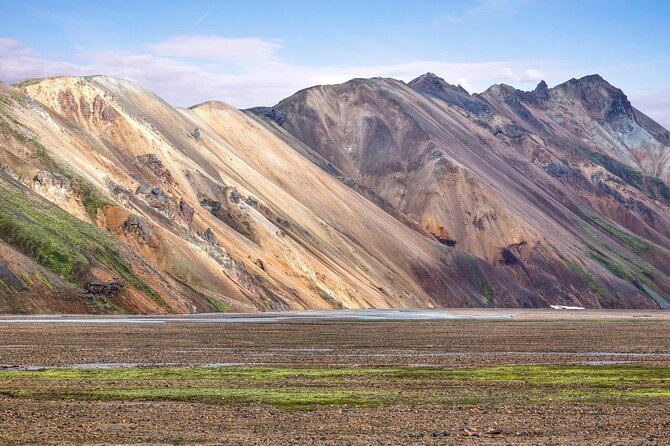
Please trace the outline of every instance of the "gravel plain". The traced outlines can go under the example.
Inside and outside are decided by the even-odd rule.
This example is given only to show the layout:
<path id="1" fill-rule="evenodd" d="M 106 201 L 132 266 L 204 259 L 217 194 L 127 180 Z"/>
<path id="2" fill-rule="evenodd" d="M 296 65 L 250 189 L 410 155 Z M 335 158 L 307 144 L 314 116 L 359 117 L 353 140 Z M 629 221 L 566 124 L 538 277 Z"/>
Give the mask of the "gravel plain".
<path id="1" fill-rule="evenodd" d="M 30 323 L 19 317 L 0 317 L 0 330 L 0 444 L 291 444 L 334 445 L 403 444 L 670 445 L 670 314 L 658 311 L 510 311 L 453 310 L 454 315 L 507 315 L 495 318 L 364 318 L 294 317 L 268 321 L 217 321 L 215 316 L 164 318 L 162 323 L 130 323 L 123 318 L 116 322 Z"/>

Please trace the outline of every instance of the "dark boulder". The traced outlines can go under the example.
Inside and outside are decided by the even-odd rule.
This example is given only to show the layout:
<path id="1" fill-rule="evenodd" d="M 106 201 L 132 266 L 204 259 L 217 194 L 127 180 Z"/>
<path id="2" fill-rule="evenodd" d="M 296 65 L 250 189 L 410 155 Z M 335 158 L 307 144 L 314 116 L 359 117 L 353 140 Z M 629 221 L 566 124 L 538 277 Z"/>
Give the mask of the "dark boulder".
<path id="1" fill-rule="evenodd" d="M 115 279 L 107 283 L 99 281 L 92 281 L 86 284 L 85 288 L 86 292 L 93 296 L 100 295 L 108 297 L 113 297 L 117 295 L 124 286 L 124 284 L 121 280 Z"/>
<path id="2" fill-rule="evenodd" d="M 201 236 L 207 242 L 212 245 L 217 246 L 219 245 L 218 239 L 214 233 L 211 228 L 207 228 Z"/>
<path id="3" fill-rule="evenodd" d="M 194 216 L 194 209 L 188 203 L 181 199 L 178 206 L 178 214 L 187 225 L 189 225 L 192 223 Z"/>
<path id="4" fill-rule="evenodd" d="M 160 159 L 154 154 L 151 153 L 135 157 L 134 160 L 137 164 L 149 170 L 164 183 L 172 185 L 175 183 L 170 171 L 168 170 Z"/>
<path id="5" fill-rule="evenodd" d="M 133 236 L 142 242 L 149 243 L 152 239 L 154 234 L 150 224 L 146 219 L 137 215 L 133 214 L 123 223 L 122 228 L 124 234 Z"/>

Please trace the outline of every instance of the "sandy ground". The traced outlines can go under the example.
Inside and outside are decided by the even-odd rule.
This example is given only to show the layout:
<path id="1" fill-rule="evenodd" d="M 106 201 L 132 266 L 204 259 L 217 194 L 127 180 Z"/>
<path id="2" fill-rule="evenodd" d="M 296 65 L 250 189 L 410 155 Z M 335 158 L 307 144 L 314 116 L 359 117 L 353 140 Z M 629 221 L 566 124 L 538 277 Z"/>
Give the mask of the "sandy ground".
<path id="1" fill-rule="evenodd" d="M 340 320 L 295 318 L 270 322 L 217 322 L 200 318 L 196 321 L 166 320 L 161 323 L 29 323 L 13 317 L 0 317 L 0 363 L 6 371 L 33 367 L 150 366 L 196 366 L 211 365 L 263 367 L 363 368 L 367 367 L 455 369 L 489 366 L 542 365 L 591 365 L 670 366 L 670 313 L 647 311 L 561 312 L 512 310 L 495 312 L 513 317 L 501 319 L 376 320 Z M 650 398 L 621 401 L 604 400 L 576 402 L 530 397 L 549 389 L 532 383 L 476 383 L 418 380 L 410 383 L 362 378 L 353 382 L 342 380 L 328 384 L 338 388 L 362 387 L 395 392 L 422 392 L 419 399 L 378 407 L 327 406 L 308 410 L 288 410 L 265 404 L 226 404 L 208 401 L 97 401 L 20 397 L 8 391 L 18 383 L 0 379 L 0 444 L 327 444 L 331 445 L 404 444 L 670 445 L 670 398 Z M 18 382 L 29 389 L 51 390 L 57 385 L 43 379 Z M 471 401 L 445 398 L 451 395 L 491 395 Z M 61 385 L 97 389 L 99 382 L 66 383 Z M 152 387 L 170 387 L 174 382 L 151 382 Z M 492 312 L 458 310 L 458 314 L 488 314 Z M 288 380 L 275 386 L 300 385 Z M 274 383 L 253 384 L 271 389 Z M 578 382 L 567 389 L 581 389 Z"/>

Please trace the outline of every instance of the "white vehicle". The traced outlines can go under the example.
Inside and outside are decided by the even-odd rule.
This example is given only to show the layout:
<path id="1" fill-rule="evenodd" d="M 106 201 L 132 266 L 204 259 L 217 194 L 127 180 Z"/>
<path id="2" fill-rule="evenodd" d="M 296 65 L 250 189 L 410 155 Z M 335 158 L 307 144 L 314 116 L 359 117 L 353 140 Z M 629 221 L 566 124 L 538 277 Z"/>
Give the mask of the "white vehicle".
<path id="1" fill-rule="evenodd" d="M 575 306 L 554 305 L 553 305 L 551 305 L 551 308 L 557 310 L 585 310 L 585 307 Z"/>

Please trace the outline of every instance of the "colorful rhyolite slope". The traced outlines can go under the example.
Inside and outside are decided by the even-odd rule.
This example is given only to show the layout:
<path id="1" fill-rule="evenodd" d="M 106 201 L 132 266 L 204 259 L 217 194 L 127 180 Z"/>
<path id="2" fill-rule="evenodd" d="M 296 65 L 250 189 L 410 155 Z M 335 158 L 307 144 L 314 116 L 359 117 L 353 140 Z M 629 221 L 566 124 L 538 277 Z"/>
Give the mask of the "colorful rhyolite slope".
<path id="1" fill-rule="evenodd" d="M 0 312 L 29 313 L 43 312 L 150 313 L 385 307 L 494 306 L 547 306 L 552 303 L 598 307 L 657 308 L 666 304 L 670 283 L 668 167 L 668 132 L 630 106 L 623 93 L 596 77 L 574 80 L 549 90 L 543 83 L 533 93 L 496 85 L 481 95 L 472 95 L 428 73 L 409 84 L 387 79 L 357 80 L 341 85 L 308 89 L 261 113 L 246 113 L 214 101 L 186 109 L 175 108 L 136 83 L 104 76 L 33 80 L 0 89 Z"/>

